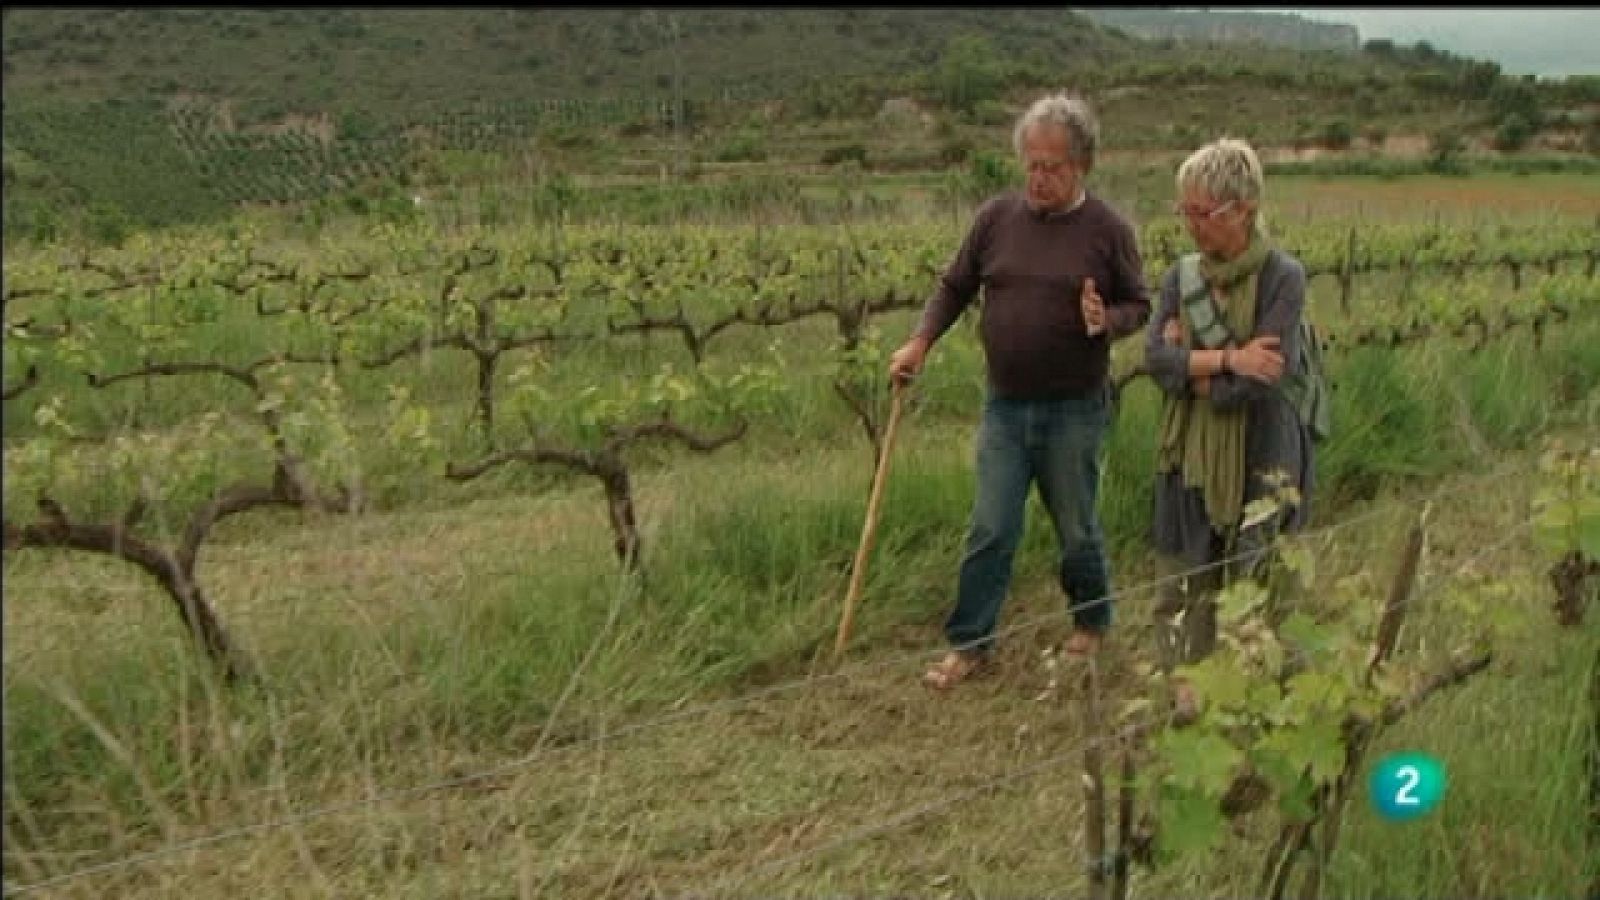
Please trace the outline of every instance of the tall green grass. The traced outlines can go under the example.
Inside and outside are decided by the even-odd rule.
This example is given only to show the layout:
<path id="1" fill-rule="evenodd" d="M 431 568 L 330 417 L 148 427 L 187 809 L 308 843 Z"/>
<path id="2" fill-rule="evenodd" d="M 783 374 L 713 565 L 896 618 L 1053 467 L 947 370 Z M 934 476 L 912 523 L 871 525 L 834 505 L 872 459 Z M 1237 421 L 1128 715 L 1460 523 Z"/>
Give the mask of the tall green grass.
<path id="1" fill-rule="evenodd" d="M 1594 714 L 1587 697 L 1600 633 L 1592 619 L 1579 633 L 1558 633 L 1549 619 L 1538 620 L 1542 604 L 1523 602 L 1536 616 L 1538 638 L 1500 644 L 1495 669 L 1444 695 L 1401 723 L 1369 750 L 1369 760 L 1416 748 L 1440 758 L 1449 779 L 1446 797 L 1430 817 L 1405 824 L 1382 820 L 1364 796 L 1353 798 L 1342 840 L 1325 893 L 1337 897 L 1573 896 L 1600 873 L 1594 847 L 1587 844 L 1585 824 L 1590 815 L 1586 765 Z M 1527 585 L 1533 598 L 1541 584 Z"/>

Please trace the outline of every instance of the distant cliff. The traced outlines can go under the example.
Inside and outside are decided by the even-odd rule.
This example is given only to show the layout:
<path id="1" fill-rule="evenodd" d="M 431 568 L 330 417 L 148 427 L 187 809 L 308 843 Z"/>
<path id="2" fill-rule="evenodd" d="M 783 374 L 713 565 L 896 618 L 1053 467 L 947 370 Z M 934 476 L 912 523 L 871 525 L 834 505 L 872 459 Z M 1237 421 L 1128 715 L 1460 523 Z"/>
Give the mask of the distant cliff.
<path id="1" fill-rule="evenodd" d="M 1154 40 L 1169 39 L 1188 42 L 1241 43 L 1260 43 L 1306 50 L 1359 51 L 1360 35 L 1353 25 L 1313 21 L 1291 14 L 1137 8 L 1074 9 L 1103 27 L 1114 27 L 1136 37 Z"/>

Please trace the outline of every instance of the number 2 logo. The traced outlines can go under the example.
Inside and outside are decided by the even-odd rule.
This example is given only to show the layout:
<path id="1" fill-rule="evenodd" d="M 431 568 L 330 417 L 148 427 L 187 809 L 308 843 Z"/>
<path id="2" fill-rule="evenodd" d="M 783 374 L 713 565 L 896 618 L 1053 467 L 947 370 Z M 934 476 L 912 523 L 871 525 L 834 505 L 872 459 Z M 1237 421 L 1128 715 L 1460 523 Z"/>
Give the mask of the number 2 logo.
<path id="1" fill-rule="evenodd" d="M 1404 782 L 1394 796 L 1394 804 L 1404 806 L 1418 806 L 1422 801 L 1412 794 L 1421 780 L 1421 775 L 1417 767 L 1413 765 L 1406 765 L 1401 767 L 1394 773 Z"/>
<path id="2" fill-rule="evenodd" d="M 1383 817 L 1392 821 L 1404 821 L 1425 815 L 1439 803 L 1445 791 L 1446 779 L 1443 765 L 1435 758 L 1424 753 L 1408 752 L 1394 754 L 1379 760 L 1371 775 L 1370 796 L 1375 810 Z"/>

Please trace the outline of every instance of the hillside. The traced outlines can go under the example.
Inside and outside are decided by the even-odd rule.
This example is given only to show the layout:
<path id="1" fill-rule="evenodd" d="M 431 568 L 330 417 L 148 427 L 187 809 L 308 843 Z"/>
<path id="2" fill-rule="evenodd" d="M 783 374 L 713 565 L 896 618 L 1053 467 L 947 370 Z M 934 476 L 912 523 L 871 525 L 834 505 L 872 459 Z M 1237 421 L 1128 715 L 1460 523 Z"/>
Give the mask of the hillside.
<path id="1" fill-rule="evenodd" d="M 695 96 L 778 96 L 816 78 L 905 77 L 934 65 L 947 38 L 965 33 L 984 34 L 1006 58 L 1051 69 L 1064 57 L 1079 65 L 1124 59 L 1136 52 L 1136 42 L 1099 31 L 1092 23 L 1069 11 L 777 9 L 771 10 L 504 9 L 219 9 L 9 10 L 5 11 L 5 98 L 46 95 L 79 99 L 188 93 L 228 98 L 238 127 L 273 121 L 293 112 L 369 118 L 388 126 L 487 101 L 669 94 L 678 77 Z"/>
<path id="2" fill-rule="evenodd" d="M 1360 36 L 1357 29 L 1350 25 L 1312 21 L 1296 15 L 1237 11 L 1181 10 L 1154 8 L 1086 8 L 1079 12 L 1099 25 L 1120 30 L 1140 38 L 1151 40 L 1165 39 L 1219 43 L 1255 43 L 1313 50 L 1328 50 L 1355 53 L 1360 49 Z"/>
<path id="3" fill-rule="evenodd" d="M 80 234 L 107 241 L 138 229 L 221 219 L 242 204 L 370 203 L 373 196 L 454 180 L 567 177 L 580 185 L 631 183 L 645 173 L 737 164 L 790 175 L 855 159 L 867 171 L 941 173 L 1003 149 L 1007 128 L 1023 106 L 1042 91 L 1069 86 L 1084 91 L 1102 112 L 1107 153 L 1183 150 L 1220 131 L 1274 146 L 1383 144 L 1385 136 L 1496 128 L 1511 110 L 1523 113 L 1519 136 L 1536 129 L 1554 90 L 1503 78 L 1495 66 L 1385 43 L 1355 53 L 1255 45 L 1234 50 L 1141 40 L 1069 10 L 637 9 L 89 9 L 4 9 L 4 228 L 7 241 Z"/>

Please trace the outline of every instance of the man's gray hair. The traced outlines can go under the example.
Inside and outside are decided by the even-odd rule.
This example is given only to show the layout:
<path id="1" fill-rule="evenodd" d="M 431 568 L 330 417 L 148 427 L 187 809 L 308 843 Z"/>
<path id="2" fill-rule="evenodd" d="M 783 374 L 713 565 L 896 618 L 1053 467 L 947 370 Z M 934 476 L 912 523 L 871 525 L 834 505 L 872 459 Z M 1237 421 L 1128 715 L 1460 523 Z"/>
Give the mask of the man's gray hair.
<path id="1" fill-rule="evenodd" d="M 1237 201 L 1259 206 L 1264 192 L 1264 176 L 1262 166 L 1256 153 L 1248 143 L 1242 140 L 1224 137 L 1203 146 L 1190 155 L 1180 166 L 1175 177 L 1179 193 L 1191 188 L 1202 190 L 1213 200 L 1219 202 Z"/>
<path id="2" fill-rule="evenodd" d="M 1023 144 L 1028 131 L 1036 125 L 1051 124 L 1063 128 L 1068 138 L 1068 148 L 1071 159 L 1082 167 L 1085 173 L 1092 169 L 1099 136 L 1099 127 L 1094 113 L 1087 101 L 1075 93 L 1062 92 L 1040 98 L 1017 121 L 1013 137 L 1014 147 L 1020 159 L 1023 152 Z"/>

